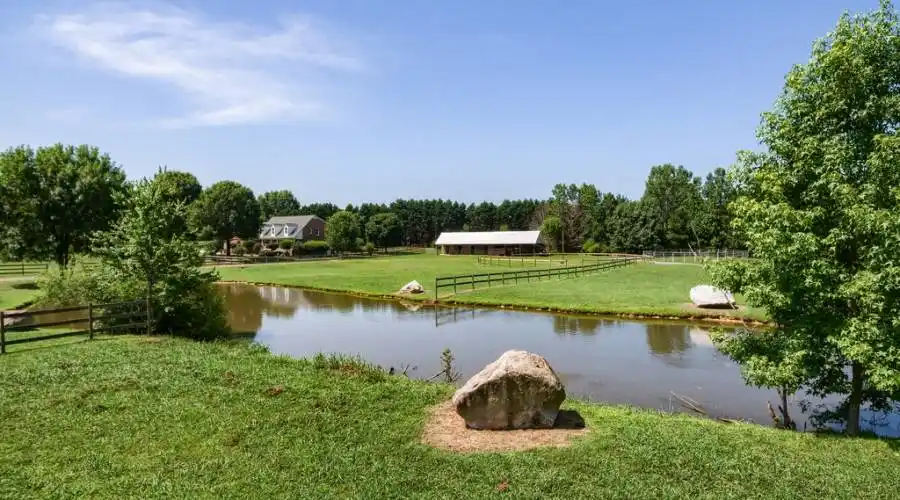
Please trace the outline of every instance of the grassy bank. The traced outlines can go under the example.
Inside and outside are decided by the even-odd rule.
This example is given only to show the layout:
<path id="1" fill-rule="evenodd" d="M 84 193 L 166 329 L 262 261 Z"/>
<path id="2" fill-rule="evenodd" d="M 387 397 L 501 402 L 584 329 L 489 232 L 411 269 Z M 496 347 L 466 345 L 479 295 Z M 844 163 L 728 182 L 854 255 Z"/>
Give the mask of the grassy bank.
<path id="1" fill-rule="evenodd" d="M 498 484 L 508 483 L 507 493 L 518 498 L 750 498 L 890 498 L 900 487 L 900 456 L 893 442 L 806 435 L 747 425 L 733 425 L 625 408 L 569 403 L 584 416 L 590 432 L 569 447 L 500 454 L 455 454 L 419 444 L 428 408 L 450 396 L 452 388 L 388 376 L 355 366 L 292 360 L 236 344 L 206 344 L 180 340 L 125 337 L 12 353 L 0 359 L 0 498 L 84 497 L 105 498 L 483 498 L 496 496 Z"/>
<path id="2" fill-rule="evenodd" d="M 765 320 L 763 311 L 745 307 L 737 311 L 696 309 L 690 305 L 689 292 L 691 287 L 709 281 L 702 266 L 684 265 L 660 265 L 643 263 L 578 278 L 537 282 L 461 292 L 455 295 L 441 294 L 441 300 L 461 303 L 547 309 L 585 313 L 680 317 L 685 318 L 718 316 L 744 319 Z M 436 276 L 505 271 L 523 268 L 479 265 L 474 257 L 459 257 L 422 255 L 384 259 L 312 262 L 220 268 L 219 272 L 223 280 L 285 285 L 380 296 L 392 295 L 407 282 L 417 279 L 428 292 L 418 299 L 434 298 L 432 287 Z"/>
<path id="3" fill-rule="evenodd" d="M 0 310 L 14 309 L 28 303 L 36 298 L 39 292 L 34 285 L 32 280 L 28 279 L 12 279 L 6 278 L 0 280 Z"/>

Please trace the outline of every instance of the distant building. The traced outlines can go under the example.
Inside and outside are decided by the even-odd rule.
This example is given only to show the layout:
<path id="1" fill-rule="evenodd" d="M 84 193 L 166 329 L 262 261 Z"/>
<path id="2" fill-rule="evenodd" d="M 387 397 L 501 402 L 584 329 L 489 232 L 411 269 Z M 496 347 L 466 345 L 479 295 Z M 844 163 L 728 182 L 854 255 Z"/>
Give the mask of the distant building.
<path id="1" fill-rule="evenodd" d="M 541 253 L 544 248 L 540 231 L 498 231 L 494 232 L 442 232 L 435 243 L 441 255 L 511 255 Z"/>
<path id="2" fill-rule="evenodd" d="M 263 225 L 258 238 L 265 243 L 271 243 L 286 239 L 290 239 L 296 241 L 301 241 L 320 240 L 324 239 L 325 233 L 326 222 L 318 216 L 312 215 L 307 215 L 303 216 L 276 216 L 271 218 L 266 222 Z"/>

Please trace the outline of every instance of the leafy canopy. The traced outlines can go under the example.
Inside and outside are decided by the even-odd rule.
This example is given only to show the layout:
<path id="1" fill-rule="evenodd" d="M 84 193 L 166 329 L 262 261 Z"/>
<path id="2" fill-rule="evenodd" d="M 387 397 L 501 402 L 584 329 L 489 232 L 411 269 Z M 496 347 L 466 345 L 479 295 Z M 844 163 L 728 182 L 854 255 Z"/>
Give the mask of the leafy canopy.
<path id="1" fill-rule="evenodd" d="M 220 181 L 202 192 L 199 198 L 191 205 L 190 216 L 195 231 L 208 233 L 220 240 L 228 240 L 234 236 L 249 237 L 256 235 L 260 224 L 260 207 L 252 191 L 248 188 L 236 182 L 230 181 Z"/>
<path id="2" fill-rule="evenodd" d="M 155 331 L 200 338 L 214 338 L 226 332 L 224 305 L 215 288 L 216 273 L 201 270 L 203 259 L 195 244 L 187 239 L 185 235 L 171 233 L 170 229 L 175 222 L 185 217 L 184 203 L 172 201 L 164 183 L 142 180 L 135 184 L 127 208 L 118 222 L 107 231 L 96 234 L 94 238 L 94 253 L 100 257 L 104 268 L 111 270 L 125 290 L 142 290 L 150 300 Z"/>
<path id="3" fill-rule="evenodd" d="M 885 0 L 877 11 L 857 16 L 843 15 L 834 31 L 815 43 L 809 63 L 795 66 L 787 76 L 784 89 L 772 111 L 765 113 L 757 136 L 768 149 L 762 153 L 742 152 L 733 173 L 742 191 L 734 205 L 734 229 L 744 235 L 755 260 L 712 268 L 716 283 L 743 294 L 751 305 L 764 307 L 777 325 L 777 333 L 760 336 L 743 334 L 719 339 L 721 348 L 743 364 L 747 380 L 758 385 L 807 390 L 815 395 L 848 394 L 841 408 L 849 433 L 858 432 L 860 404 L 868 403 L 883 407 L 900 393 L 900 248 L 900 100 L 900 27 L 894 8 Z"/>
<path id="4" fill-rule="evenodd" d="M 300 204 L 293 194 L 288 190 L 266 192 L 260 195 L 258 201 L 260 208 L 262 221 L 265 221 L 274 216 L 283 216 L 304 215 L 300 213 Z"/>
<path id="5" fill-rule="evenodd" d="M 356 213 L 345 211 L 338 211 L 328 219 L 326 227 L 326 241 L 332 250 L 339 253 L 348 251 L 357 247 L 357 239 L 360 234 L 360 224 L 359 217 Z"/>
<path id="6" fill-rule="evenodd" d="M 69 262 L 70 254 L 88 250 L 90 236 L 94 231 L 106 229 L 118 215 L 120 195 L 126 191 L 124 172 L 109 156 L 88 145 L 76 146 L 58 144 L 36 150 L 23 145 L 0 153 L 0 218 L 4 222 L 0 226 L 0 254 L 7 259 L 53 259 L 62 267 Z"/>

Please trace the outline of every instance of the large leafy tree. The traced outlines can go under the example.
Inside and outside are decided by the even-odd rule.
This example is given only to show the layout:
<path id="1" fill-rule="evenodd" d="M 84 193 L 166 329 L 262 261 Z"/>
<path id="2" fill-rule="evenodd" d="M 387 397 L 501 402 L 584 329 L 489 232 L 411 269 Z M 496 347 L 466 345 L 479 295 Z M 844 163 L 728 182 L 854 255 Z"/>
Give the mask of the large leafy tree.
<path id="1" fill-rule="evenodd" d="M 152 181 L 160 186 L 160 195 L 167 201 L 178 202 L 187 206 L 194 202 L 199 197 L 202 192 L 202 187 L 196 177 L 192 174 L 188 172 L 173 170 L 162 168 L 157 173 Z"/>
<path id="2" fill-rule="evenodd" d="M 359 217 L 356 213 L 347 211 L 338 211 L 328 219 L 326 227 L 326 240 L 333 251 L 341 253 L 354 249 L 356 246 L 357 240 L 360 236 L 360 226 Z"/>
<path id="3" fill-rule="evenodd" d="M 764 307 L 778 328 L 766 334 L 742 334 L 718 338 L 722 349 L 743 364 L 745 377 L 752 383 L 791 391 L 804 389 L 814 395 L 847 395 L 838 411 L 845 419 L 848 434 L 859 432 L 860 407 L 866 403 L 883 408 L 900 393 L 900 225 L 900 64 L 900 24 L 891 3 L 883 1 L 879 10 L 859 16 L 842 15 L 834 31 L 815 43 L 808 63 L 794 67 L 787 76 L 784 89 L 771 112 L 765 113 L 758 134 L 767 151 L 757 154 L 741 153 L 735 170 L 743 192 L 735 203 L 735 227 L 744 235 L 755 260 L 713 268 L 716 283 L 742 293 L 750 304 Z"/>
<path id="4" fill-rule="evenodd" d="M 251 189 L 233 181 L 220 181 L 202 192 L 199 198 L 191 205 L 190 216 L 194 229 L 198 232 L 210 234 L 220 240 L 228 242 L 233 236 L 244 237 L 250 237 L 256 235 L 260 222 L 260 207 Z M 226 252 L 230 254 L 230 243 Z"/>
<path id="5" fill-rule="evenodd" d="M 25 146 L 10 149 L 0 154 L 0 233 L 0 252 L 7 259 L 53 259 L 61 266 L 67 266 L 72 252 L 78 253 L 89 249 L 90 235 L 95 231 L 106 229 L 118 216 L 122 196 L 127 190 L 125 173 L 109 156 L 88 145 L 76 146 L 57 144 L 35 149 Z"/>
<path id="6" fill-rule="evenodd" d="M 170 232 L 170 227 L 185 219 L 185 206 L 182 200 L 173 200 L 167 183 L 143 180 L 136 183 L 122 216 L 109 230 L 97 233 L 94 238 L 94 252 L 100 257 L 105 269 L 112 271 L 116 284 L 113 288 L 129 295 L 133 295 L 135 290 L 141 290 L 140 296 L 150 300 L 154 331 L 207 339 L 226 333 L 224 304 L 214 285 L 217 278 L 216 273 L 201 270 L 202 259 L 194 244 L 183 234 Z M 120 300 L 133 299 L 134 296 L 123 296 Z"/>
<path id="7" fill-rule="evenodd" d="M 723 168 L 718 168 L 708 174 L 702 187 L 702 211 L 694 217 L 698 224 L 697 230 L 703 243 L 714 248 L 737 248 L 742 246 L 731 226 L 732 215 L 730 209 L 731 203 L 736 199 L 737 193 L 736 187 Z"/>
<path id="8" fill-rule="evenodd" d="M 291 191 L 287 190 L 280 190 L 267 192 L 260 195 L 258 201 L 260 208 L 262 220 L 264 221 L 274 216 L 281 216 L 300 215 L 300 205 L 298 201 Z"/>
<path id="9" fill-rule="evenodd" d="M 369 240 L 375 244 L 386 249 L 390 244 L 398 242 L 400 226 L 398 217 L 392 213 L 381 213 L 371 216 L 365 225 L 366 234 Z"/>
<path id="10" fill-rule="evenodd" d="M 158 186 L 159 195 L 168 203 L 182 205 L 186 208 L 199 198 L 202 191 L 202 187 L 195 176 L 191 173 L 164 169 L 160 169 L 151 181 Z M 180 210 L 176 216 L 172 218 L 172 226 L 169 230 L 170 234 L 188 235 L 189 231 L 189 224 L 186 210 Z"/>
<path id="11" fill-rule="evenodd" d="M 667 248 L 686 248 L 697 241 L 698 215 L 701 209 L 700 200 L 700 180 L 684 167 L 670 164 L 665 164 L 652 167 L 645 184 L 645 190 L 641 200 L 643 208 L 648 216 L 652 229 L 652 245 Z"/>

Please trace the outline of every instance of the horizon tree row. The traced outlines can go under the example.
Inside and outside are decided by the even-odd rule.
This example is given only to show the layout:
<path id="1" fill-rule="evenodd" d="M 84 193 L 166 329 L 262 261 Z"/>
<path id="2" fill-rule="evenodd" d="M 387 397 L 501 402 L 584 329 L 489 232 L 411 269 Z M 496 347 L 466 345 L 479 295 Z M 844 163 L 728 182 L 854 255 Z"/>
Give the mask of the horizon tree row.
<path id="1" fill-rule="evenodd" d="M 547 200 L 526 199 L 471 203 L 440 199 L 399 199 L 389 203 L 363 203 L 342 208 L 328 201 L 302 205 L 289 190 L 269 191 L 256 196 L 251 188 L 226 179 L 203 188 L 193 173 L 160 168 L 152 181 L 160 185 L 166 199 L 185 205 L 184 216 L 175 221 L 169 231 L 199 240 L 229 241 L 232 237 L 255 238 L 263 222 L 273 216 L 316 215 L 326 220 L 343 211 L 357 215 L 359 238 L 379 246 L 430 246 L 442 231 L 542 230 L 551 249 L 562 251 L 638 251 L 650 249 L 681 249 L 689 247 L 738 248 L 743 244 L 731 230 L 728 206 L 738 192 L 721 167 L 708 175 L 704 183 L 684 167 L 669 164 L 652 167 L 641 198 L 633 201 L 619 194 L 601 192 L 594 184 L 557 184 Z M 88 251 L 87 243 L 93 233 L 108 229 L 117 219 L 133 188 L 121 167 L 95 146 L 58 144 L 35 148 L 23 145 L 0 152 L 0 214 L 4 223 L 0 228 L 0 260 L 53 260 L 65 267 L 71 255 Z"/>

